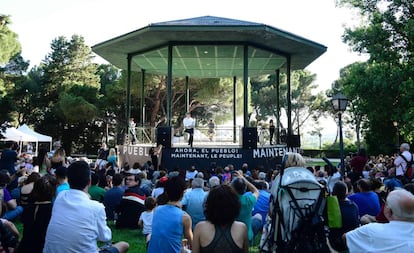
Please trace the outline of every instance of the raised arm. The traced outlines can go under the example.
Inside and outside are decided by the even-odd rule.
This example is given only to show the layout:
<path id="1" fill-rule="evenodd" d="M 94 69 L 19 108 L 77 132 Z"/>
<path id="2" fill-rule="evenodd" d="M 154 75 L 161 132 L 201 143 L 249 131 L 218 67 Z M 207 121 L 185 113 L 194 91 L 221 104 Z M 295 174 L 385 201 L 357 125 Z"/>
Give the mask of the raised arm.
<path id="1" fill-rule="evenodd" d="M 246 185 L 248 190 L 252 192 L 252 193 L 255 197 L 257 199 L 259 195 L 259 192 L 257 188 L 245 178 L 245 176 L 238 171 L 235 171 L 234 174 L 235 177 L 238 177 L 243 179 Z"/>

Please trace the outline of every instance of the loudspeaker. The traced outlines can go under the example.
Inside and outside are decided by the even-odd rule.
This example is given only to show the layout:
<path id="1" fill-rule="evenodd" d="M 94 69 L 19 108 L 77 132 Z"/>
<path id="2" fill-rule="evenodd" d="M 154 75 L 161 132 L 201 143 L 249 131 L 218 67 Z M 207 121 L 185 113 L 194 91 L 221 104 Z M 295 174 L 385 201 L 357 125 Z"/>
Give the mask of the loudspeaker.
<path id="1" fill-rule="evenodd" d="M 158 127 L 156 133 L 157 146 L 161 145 L 160 144 L 167 148 L 171 148 L 172 136 L 172 128 L 170 127 Z"/>
<path id="2" fill-rule="evenodd" d="M 300 139 L 300 135 L 288 135 L 287 138 L 286 143 L 288 147 L 299 147 L 301 146 Z"/>
<path id="3" fill-rule="evenodd" d="M 242 138 L 243 142 L 242 144 L 243 148 L 252 149 L 257 147 L 258 136 L 257 129 L 256 127 L 244 127 L 242 131 Z"/>

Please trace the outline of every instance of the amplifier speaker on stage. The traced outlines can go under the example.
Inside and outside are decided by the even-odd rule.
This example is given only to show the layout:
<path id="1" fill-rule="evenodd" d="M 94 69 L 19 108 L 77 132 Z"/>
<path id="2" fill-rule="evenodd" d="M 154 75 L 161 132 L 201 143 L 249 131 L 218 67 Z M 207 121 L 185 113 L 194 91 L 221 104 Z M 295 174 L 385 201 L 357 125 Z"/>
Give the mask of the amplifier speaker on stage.
<path id="1" fill-rule="evenodd" d="M 288 135 L 286 141 L 286 145 L 289 147 L 299 147 L 301 146 L 300 135 Z"/>
<path id="2" fill-rule="evenodd" d="M 257 128 L 255 127 L 244 127 L 242 131 L 242 136 L 243 144 L 242 142 L 243 148 L 253 149 L 258 147 L 257 146 L 258 137 Z"/>
<path id="3" fill-rule="evenodd" d="M 172 136 L 172 127 L 158 127 L 156 133 L 157 146 L 161 145 L 160 144 L 167 148 L 171 148 Z"/>

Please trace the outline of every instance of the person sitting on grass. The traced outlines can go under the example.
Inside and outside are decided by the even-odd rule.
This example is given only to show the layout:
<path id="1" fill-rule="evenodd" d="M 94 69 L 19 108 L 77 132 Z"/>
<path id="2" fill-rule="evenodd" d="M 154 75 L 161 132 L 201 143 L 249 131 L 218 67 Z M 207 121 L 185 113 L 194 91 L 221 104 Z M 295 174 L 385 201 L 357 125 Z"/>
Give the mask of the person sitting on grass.
<path id="1" fill-rule="evenodd" d="M 50 221 L 47 229 L 44 249 L 43 253 L 59 253 L 82 252 L 88 253 L 92 252 L 109 253 L 123 253 L 127 251 L 129 247 L 128 243 L 122 241 L 102 248 L 98 248 L 97 241 L 106 242 L 111 242 L 112 236 L 111 229 L 107 226 L 106 219 L 105 208 L 103 204 L 90 199 L 88 193 L 88 189 L 91 183 L 91 172 L 88 164 L 83 161 L 77 161 L 68 166 L 68 181 L 71 189 L 60 193 L 55 200 Z"/>
<path id="2" fill-rule="evenodd" d="M 152 197 L 147 197 L 144 203 L 146 210 L 147 211 L 142 212 L 139 219 L 138 224 L 139 227 L 142 228 L 142 233 L 146 240 L 147 246 L 151 236 L 152 228 L 152 223 L 154 210 L 156 206 L 156 199 Z"/>
<path id="3" fill-rule="evenodd" d="M 128 188 L 124 192 L 123 196 L 119 205 L 117 209 L 118 217 L 116 224 L 116 228 L 121 228 L 138 229 L 138 222 L 140 215 L 145 209 L 144 204 L 146 196 L 140 187 L 141 183 L 141 179 L 139 175 L 135 174 L 129 174 L 125 177 L 125 181 Z"/>
<path id="4" fill-rule="evenodd" d="M 10 178 L 9 173 L 5 170 L 1 170 L 0 173 L 0 195 L 1 199 L 0 204 L 0 210 L 3 215 L 2 218 L 11 221 L 15 220 L 16 218 L 20 216 L 23 211 L 23 207 L 19 206 L 17 203 L 16 199 L 13 198 L 7 188 L 7 187 L 10 182 Z"/>
<path id="5" fill-rule="evenodd" d="M 105 192 L 105 189 L 101 187 L 99 187 L 99 183 L 100 179 L 98 174 L 94 173 L 92 173 L 91 176 L 91 185 L 88 190 L 89 195 L 90 195 L 92 200 L 95 200 L 102 203 L 103 201 L 104 196 Z"/>
<path id="6" fill-rule="evenodd" d="M 252 226 L 252 211 L 255 204 L 259 195 L 258 189 L 251 183 L 239 172 L 234 172 L 233 176 L 234 178 L 231 183 L 231 187 L 238 193 L 241 204 L 241 209 L 237 220 L 243 222 L 247 226 L 249 242 L 253 243 L 253 238 L 254 234 Z M 245 194 L 248 189 L 253 194 Z"/>
<path id="7" fill-rule="evenodd" d="M 205 214 L 207 220 L 199 222 L 196 226 L 194 232 L 194 237 L 192 247 L 192 253 L 208 252 L 223 253 L 247 253 L 249 244 L 246 225 L 242 222 L 236 221 L 241 209 L 241 204 L 238 195 L 233 188 L 228 185 L 219 185 L 212 188 L 207 196 Z"/>
<path id="8" fill-rule="evenodd" d="M 105 207 L 107 218 L 107 220 L 112 221 L 116 220 L 116 209 L 121 202 L 123 194 L 124 194 L 124 190 L 122 187 L 123 176 L 119 173 L 117 173 L 113 176 L 112 181 L 112 188 L 108 189 L 105 193 L 103 199 L 103 203 Z"/>
<path id="9" fill-rule="evenodd" d="M 185 180 L 178 175 L 167 180 L 165 184 L 165 191 L 168 201 L 165 205 L 159 205 L 155 210 L 153 216 L 153 222 L 151 238 L 148 247 L 148 253 L 180 253 L 182 248 L 182 242 L 183 234 L 189 245 L 191 245 L 193 237 L 191 217 L 187 213 L 181 209 L 181 202 L 186 186 Z"/>
<path id="10" fill-rule="evenodd" d="M 349 249 L 349 252 L 388 252 L 409 253 L 413 252 L 414 246 L 414 241 L 411 239 L 414 232 L 414 195 L 406 190 L 402 189 L 396 189 L 388 194 L 385 207 L 384 208 L 384 214 L 389 221 L 389 223 L 370 223 L 357 228 L 347 233 L 343 236 Z"/>
<path id="11" fill-rule="evenodd" d="M 5 252 L 15 252 L 15 250 L 18 244 L 19 234 L 19 232 L 15 225 L 12 222 L 2 218 L 0 218 L 0 237 L 1 239 L 0 252 L 4 253 Z"/>

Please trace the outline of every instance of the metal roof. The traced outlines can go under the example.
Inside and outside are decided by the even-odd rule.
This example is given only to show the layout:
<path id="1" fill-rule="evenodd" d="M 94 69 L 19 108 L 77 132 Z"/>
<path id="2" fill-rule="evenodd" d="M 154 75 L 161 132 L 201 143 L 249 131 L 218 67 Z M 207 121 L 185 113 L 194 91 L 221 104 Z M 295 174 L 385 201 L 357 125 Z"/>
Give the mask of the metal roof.
<path id="1" fill-rule="evenodd" d="M 248 68 L 249 76 L 255 76 L 274 73 L 276 69 L 279 69 L 286 64 L 287 57 L 291 57 L 291 69 L 295 70 L 304 68 L 325 52 L 327 48 L 323 45 L 285 31 L 266 25 L 257 23 L 210 16 L 204 16 L 195 18 L 155 23 L 93 46 L 92 50 L 112 64 L 121 69 L 127 69 L 127 56 L 132 55 L 132 70 L 139 71 L 143 69 L 148 73 L 167 74 L 168 58 L 168 47 L 172 45 L 172 68 L 174 77 L 230 77 L 243 75 L 244 46 L 248 46 Z"/>

